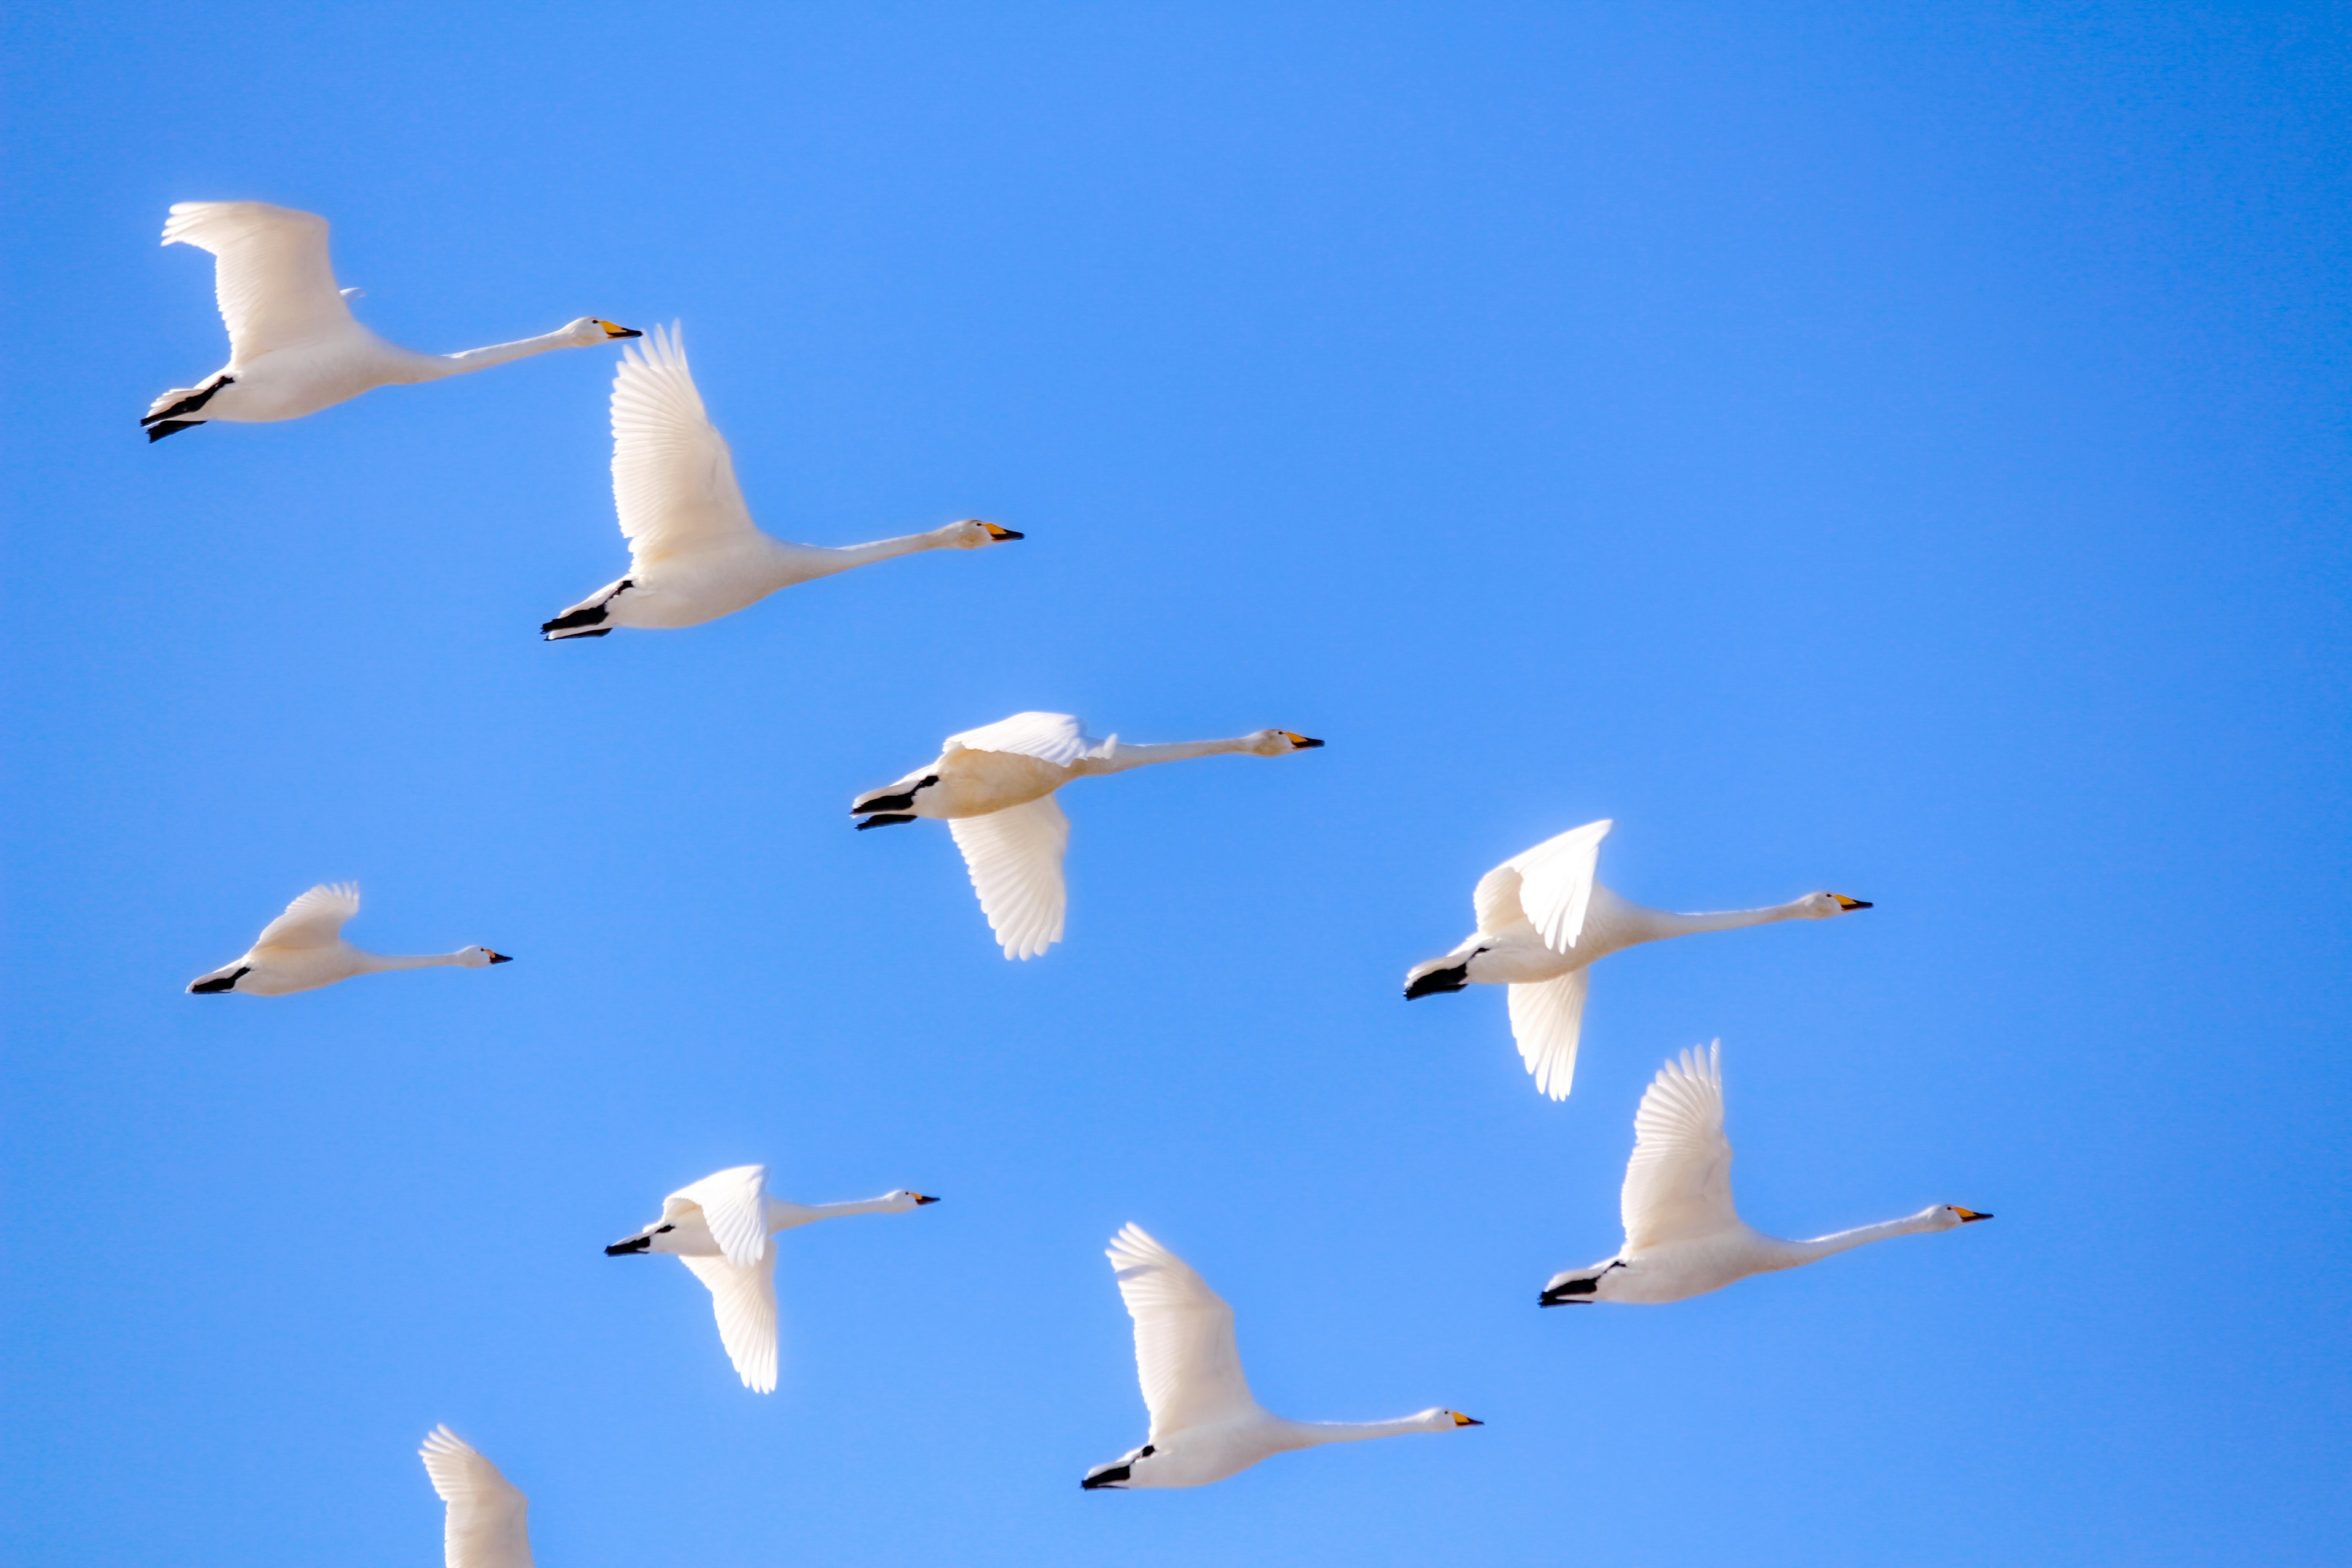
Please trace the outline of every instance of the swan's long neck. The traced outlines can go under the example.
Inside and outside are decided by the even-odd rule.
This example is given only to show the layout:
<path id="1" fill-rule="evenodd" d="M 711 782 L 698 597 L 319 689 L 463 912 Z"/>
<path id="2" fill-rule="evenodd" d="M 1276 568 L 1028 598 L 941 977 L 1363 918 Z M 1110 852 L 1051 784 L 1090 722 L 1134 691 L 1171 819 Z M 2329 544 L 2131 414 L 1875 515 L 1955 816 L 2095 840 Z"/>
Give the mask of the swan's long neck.
<path id="1" fill-rule="evenodd" d="M 1779 1267 L 1795 1267 L 1878 1240 L 1937 1229 L 1937 1210 L 1932 1207 L 1919 1214 L 1806 1240 L 1773 1240 L 1769 1243 Z"/>
<path id="2" fill-rule="evenodd" d="M 361 965 L 357 973 L 381 973 L 463 964 L 465 955 L 462 952 L 445 954 L 419 955 L 386 955 L 353 949 Z"/>
<path id="3" fill-rule="evenodd" d="M 1098 755 L 1083 760 L 1076 770 L 1082 773 L 1107 774 L 1143 766 L 1212 755 L 1255 753 L 1255 741 L 1251 737 L 1151 744 L 1127 744 L 1114 738 L 1105 744 Z"/>
<path id="4" fill-rule="evenodd" d="M 1432 1431 L 1424 1416 L 1417 1415 L 1384 1421 L 1352 1423 L 1298 1422 L 1277 1417 L 1275 1424 L 1286 1447 L 1297 1448 Z"/>
<path id="5" fill-rule="evenodd" d="M 897 1212 L 887 1196 L 873 1199 L 833 1204 L 802 1205 L 771 1197 L 766 1205 L 771 1233 L 825 1219 L 866 1214 Z"/>
<path id="6" fill-rule="evenodd" d="M 856 545 L 831 547 L 774 542 L 777 549 L 788 559 L 796 581 L 803 581 L 897 557 L 948 546 L 950 541 L 934 532 L 908 535 Z"/>
<path id="7" fill-rule="evenodd" d="M 576 344 L 576 340 L 561 331 L 531 338 L 445 355 L 414 354 L 411 363 L 417 381 L 430 381 L 468 373 Z"/>
<path id="8" fill-rule="evenodd" d="M 1805 911 L 1801 900 L 1782 905 L 1751 910 L 1684 914 L 1653 910 L 1647 912 L 1661 938 L 1737 929 L 1801 918 Z"/>

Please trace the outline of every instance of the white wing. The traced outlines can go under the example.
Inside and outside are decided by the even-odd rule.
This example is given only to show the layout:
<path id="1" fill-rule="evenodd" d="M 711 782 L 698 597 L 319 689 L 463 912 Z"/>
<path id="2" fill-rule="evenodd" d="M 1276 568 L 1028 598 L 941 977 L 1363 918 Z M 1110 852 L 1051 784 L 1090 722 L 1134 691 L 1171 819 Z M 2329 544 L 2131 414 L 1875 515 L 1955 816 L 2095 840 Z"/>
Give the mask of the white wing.
<path id="1" fill-rule="evenodd" d="M 1050 794 L 1035 800 L 983 816 L 950 819 L 949 826 L 987 918 L 1008 959 L 1025 959 L 1043 954 L 1064 932 L 1066 894 L 1062 865 L 1069 833 L 1068 821 Z"/>
<path id="2" fill-rule="evenodd" d="M 1717 1235 L 1738 1224 L 1729 1185 L 1731 1150 L 1725 1133 L 1718 1045 L 1710 1045 L 1705 1057 L 1689 1048 L 1662 1068 L 1643 1099 L 1635 1118 L 1636 1142 L 1622 1191 L 1621 1205 L 1628 1250 Z"/>
<path id="3" fill-rule="evenodd" d="M 627 344 L 615 376 L 610 407 L 614 446 L 612 470 L 620 529 L 631 546 L 633 561 L 639 568 L 668 555 L 730 542 L 756 532 L 736 479 L 728 445 L 709 420 L 690 374 L 676 324 L 666 331 L 657 326 L 649 338 Z"/>
<path id="4" fill-rule="evenodd" d="M 419 1451 L 435 1490 L 446 1503 L 445 1561 L 447 1568 L 532 1568 L 526 1524 L 527 1499 L 488 1459 L 440 1425 L 427 1436 Z"/>
<path id="5" fill-rule="evenodd" d="M 1525 1063 L 1539 1090 L 1556 1100 L 1567 1099 L 1570 1091 L 1580 1035 L 1580 1021 L 1586 997 L 1589 969 L 1579 969 L 1551 981 L 1508 984 L 1508 1010 L 1514 1036 Z"/>
<path id="6" fill-rule="evenodd" d="M 1131 1223 L 1116 1237 L 1108 1253 L 1133 1325 L 1139 1381 L 1150 1416 L 1150 1439 L 1155 1441 L 1175 1430 L 1226 1419 L 1256 1407 L 1237 1357 L 1231 1309 L 1190 1267 Z"/>
<path id="7" fill-rule="evenodd" d="M 757 1393 L 772 1393 L 777 1382 L 778 1347 L 777 1305 L 773 1279 L 775 1254 L 772 1247 L 765 1260 L 744 1268 L 715 1257 L 681 1256 L 681 1261 L 710 1289 L 722 1343 L 744 1384 Z"/>
<path id="8" fill-rule="evenodd" d="M 354 324 L 347 303 L 335 286 L 329 253 L 329 224 L 317 215 L 256 202 L 173 204 L 163 235 L 163 244 L 186 243 L 215 255 L 215 295 L 232 342 L 232 362 L 243 363 L 274 351 L 333 334 L 338 329 Z"/>
<path id="9" fill-rule="evenodd" d="M 1570 830 L 1518 855 L 1483 879 L 1475 896 L 1483 931 L 1491 910 L 1500 913 L 1507 897 L 1524 913 L 1548 948 L 1563 955 L 1572 951 L 1582 931 L 1591 898 L 1600 845 L 1614 825 L 1611 819 L 1602 819 Z M 1506 874 L 1516 872 L 1517 885 L 1506 889 Z"/>
<path id="10" fill-rule="evenodd" d="M 949 737 L 945 745 L 977 751 L 1014 753 L 1035 757 L 1064 767 L 1087 753 L 1099 743 L 1084 733 L 1082 721 L 1074 716 L 1034 711 L 1023 713 Z"/>
<path id="11" fill-rule="evenodd" d="M 333 945 L 339 939 L 342 925 L 359 911 L 360 892 L 355 883 L 319 884 L 292 900 L 284 912 L 265 927 L 254 945 L 257 947 L 307 948 Z"/>
<path id="12" fill-rule="evenodd" d="M 729 1262 L 741 1268 L 756 1264 L 767 1257 L 768 1244 L 764 1165 L 753 1164 L 727 1169 L 701 1179 L 668 1195 L 664 1202 L 664 1219 L 675 1219 L 677 1213 L 688 1206 L 698 1208 L 711 1235 Z"/>

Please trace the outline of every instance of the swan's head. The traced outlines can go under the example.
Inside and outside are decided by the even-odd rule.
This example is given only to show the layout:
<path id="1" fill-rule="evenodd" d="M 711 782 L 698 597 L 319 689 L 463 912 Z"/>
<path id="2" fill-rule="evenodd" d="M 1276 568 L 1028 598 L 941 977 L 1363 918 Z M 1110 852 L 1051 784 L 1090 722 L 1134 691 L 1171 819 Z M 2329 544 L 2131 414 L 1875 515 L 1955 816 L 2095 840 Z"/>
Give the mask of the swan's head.
<path id="1" fill-rule="evenodd" d="M 973 549 L 1024 538 L 1024 534 L 977 519 L 967 519 L 948 525 L 938 532 L 945 548 Z"/>
<path id="2" fill-rule="evenodd" d="M 900 1189 L 888 1194 L 880 1201 L 885 1206 L 885 1212 L 907 1212 L 916 1207 L 937 1203 L 940 1198 Z"/>
<path id="3" fill-rule="evenodd" d="M 1623 1262 L 1613 1260 L 1605 1264 L 1584 1268 L 1567 1270 L 1554 1276 L 1539 1295 L 1538 1305 L 1546 1308 L 1572 1304 L 1581 1304 L 1614 1299 L 1613 1287 L 1617 1272 L 1627 1267 Z"/>
<path id="4" fill-rule="evenodd" d="M 1413 1418 L 1431 1431 L 1450 1431 L 1471 1426 L 1484 1426 L 1484 1422 L 1450 1409 L 1434 1408 L 1421 1413 Z"/>
<path id="5" fill-rule="evenodd" d="M 579 318 L 568 324 L 559 331 L 573 346 L 591 346 L 617 340 L 643 337 L 642 332 L 603 319 Z"/>
<path id="6" fill-rule="evenodd" d="M 1795 901 L 1798 918 L 1827 919 L 1874 907 L 1872 903 L 1838 893 L 1822 891 L 1810 894 Z"/>
<path id="7" fill-rule="evenodd" d="M 461 950 L 457 956 L 460 967 L 482 967 L 513 962 L 511 957 L 481 946 L 470 946 Z"/>
<path id="8" fill-rule="evenodd" d="M 1937 1229 L 1951 1229 L 1966 1224 L 1993 1218 L 1993 1215 L 1954 1205 L 1942 1205 L 1931 1211 L 1932 1222 Z"/>
<path id="9" fill-rule="evenodd" d="M 1257 731 L 1247 737 L 1251 752 L 1255 754 L 1268 756 L 1281 755 L 1302 750 L 1320 748 L 1326 744 L 1323 741 L 1285 730 L 1270 729 Z"/>

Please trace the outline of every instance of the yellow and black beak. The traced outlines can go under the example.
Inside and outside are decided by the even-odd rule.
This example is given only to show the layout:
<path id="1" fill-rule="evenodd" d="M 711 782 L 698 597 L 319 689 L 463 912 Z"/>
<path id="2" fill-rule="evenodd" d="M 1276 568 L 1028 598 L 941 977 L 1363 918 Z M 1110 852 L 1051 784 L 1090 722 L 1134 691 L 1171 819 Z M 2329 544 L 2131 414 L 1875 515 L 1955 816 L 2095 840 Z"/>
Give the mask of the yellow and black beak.
<path id="1" fill-rule="evenodd" d="M 638 338 L 644 335 L 641 331 L 621 326 L 615 323 L 599 319 L 593 319 L 595 324 L 604 330 L 608 339 L 617 339 Z"/>
<path id="2" fill-rule="evenodd" d="M 1281 731 L 1280 733 L 1290 742 L 1295 749 L 1311 749 L 1323 747 L 1326 742 L 1321 740 L 1311 738 L 1287 731 Z"/>
<path id="3" fill-rule="evenodd" d="M 1852 911 L 1874 907 L 1871 902 L 1853 899 L 1844 895 L 1834 893 L 1831 895 L 1839 904 L 1843 911 Z"/>
<path id="4" fill-rule="evenodd" d="M 992 523 L 982 521 L 982 525 L 988 532 L 993 542 L 1003 542 L 1020 540 L 1026 536 L 1021 532 L 1006 529 Z"/>
<path id="5" fill-rule="evenodd" d="M 918 1206 L 935 1204 L 940 1200 L 936 1196 L 919 1194 L 911 1194 L 913 1200 Z"/>
<path id="6" fill-rule="evenodd" d="M 1453 1414 L 1453 1420 L 1456 1428 L 1479 1426 L 1483 1426 L 1485 1423 L 1457 1412 Z"/>
<path id="7" fill-rule="evenodd" d="M 1958 1215 L 1963 1223 L 1989 1220 L 1996 1216 L 1989 1213 L 1978 1212 L 1956 1205 L 1952 1205 L 1954 1213 Z"/>

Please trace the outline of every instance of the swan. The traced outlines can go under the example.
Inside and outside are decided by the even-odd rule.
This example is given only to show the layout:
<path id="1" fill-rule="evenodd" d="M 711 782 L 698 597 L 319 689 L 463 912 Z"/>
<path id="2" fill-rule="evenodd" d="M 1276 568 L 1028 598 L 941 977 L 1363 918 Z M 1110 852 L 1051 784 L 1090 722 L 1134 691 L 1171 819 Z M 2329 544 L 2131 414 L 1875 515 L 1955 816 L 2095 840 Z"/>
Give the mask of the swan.
<path id="1" fill-rule="evenodd" d="M 274 997 L 315 989 L 361 974 L 438 966 L 481 967 L 512 962 L 510 957 L 477 945 L 444 954 L 396 956 L 368 952 L 342 940 L 340 930 L 361 908 L 356 883 L 318 884 L 291 901 L 283 913 L 268 923 L 244 955 L 191 982 L 186 992 L 195 994 L 239 994 Z"/>
<path id="2" fill-rule="evenodd" d="M 604 636 L 617 626 L 669 629 L 695 626 L 742 609 L 782 588 L 886 559 L 929 550 L 980 548 L 1025 536 L 979 520 L 963 520 L 929 531 L 843 548 L 785 543 L 754 526 L 733 471 L 729 446 L 710 422 L 691 375 L 676 323 L 625 351 L 611 396 L 614 487 L 620 527 L 632 552 L 629 573 L 541 625 L 547 641 Z"/>
<path id="3" fill-rule="evenodd" d="M 529 1500 L 493 1464 L 441 1424 L 426 1436 L 419 1452 L 436 1492 L 445 1502 L 445 1568 L 532 1568 L 526 1518 Z"/>
<path id="4" fill-rule="evenodd" d="M 697 1181 L 665 1197 L 661 1217 L 633 1236 L 604 1248 L 608 1257 L 646 1253 L 676 1255 L 711 1291 L 722 1343 L 744 1384 L 758 1393 L 772 1393 L 776 1385 L 778 1352 L 777 1308 L 773 1279 L 775 1251 L 769 1236 L 821 1220 L 856 1215 L 904 1212 L 940 1201 L 936 1197 L 899 1189 L 871 1200 L 812 1205 L 790 1203 L 766 1194 L 766 1167 L 756 1164 L 730 1168 Z"/>
<path id="5" fill-rule="evenodd" d="M 1729 1188 L 1730 1148 L 1725 1133 L 1718 1041 L 1702 1054 L 1691 1048 L 1661 1068 L 1635 1116 L 1636 1142 L 1620 1194 L 1625 1244 L 1615 1257 L 1588 1268 L 1563 1271 L 1550 1279 L 1538 1300 L 1546 1307 L 1597 1301 L 1663 1304 L 1713 1291 L 1751 1275 L 1801 1266 L 1855 1247 L 1897 1236 L 1948 1230 L 1994 1215 L 1954 1205 L 1936 1205 L 1909 1216 L 1802 1241 L 1783 1240 L 1756 1232 L 1737 1215 Z"/>
<path id="6" fill-rule="evenodd" d="M 1083 1489 L 1192 1487 L 1226 1479 L 1276 1454 L 1327 1444 L 1414 1433 L 1444 1432 L 1484 1424 L 1452 1410 L 1434 1408 L 1395 1420 L 1360 1423 L 1301 1423 L 1276 1416 L 1258 1405 L 1248 1387 L 1237 1356 L 1231 1309 L 1195 1271 L 1134 1224 L 1120 1230 L 1107 1251 L 1133 1324 L 1139 1375 L 1151 1420 L 1147 1443 L 1114 1461 L 1092 1468 L 1082 1479 Z"/>
<path id="7" fill-rule="evenodd" d="M 1066 894 L 1061 864 L 1070 827 L 1053 794 L 1074 778 L 1110 774 L 1150 764 L 1218 754 L 1273 756 L 1324 746 L 1324 742 L 1283 730 L 1264 730 L 1232 739 L 1133 746 L 1086 736 L 1080 720 L 1065 714 L 1026 712 L 948 738 L 940 757 L 890 784 L 859 796 L 850 808 L 860 830 L 930 817 L 947 820 L 987 918 L 1008 960 L 1036 957 L 1063 936 Z"/>
<path id="8" fill-rule="evenodd" d="M 1473 894 L 1477 930 L 1447 954 L 1413 966 L 1406 976 L 1405 999 L 1463 990 L 1468 984 L 1508 984 L 1508 1016 L 1520 1053 L 1539 1090 L 1557 1100 L 1569 1097 L 1577 1055 L 1590 963 L 1635 944 L 1673 937 L 1795 920 L 1824 920 L 1874 906 L 1866 901 L 1831 892 L 1815 892 L 1784 904 L 1761 909 L 1680 915 L 1641 906 L 1618 896 L 1593 879 L 1599 847 L 1614 824 L 1605 818 L 1568 831 L 1509 859 L 1483 876 Z"/>
<path id="9" fill-rule="evenodd" d="M 329 254 L 329 224 L 318 215 L 257 202 L 175 203 L 163 233 L 163 245 L 189 244 L 215 256 L 215 294 L 232 342 L 228 364 L 194 387 L 171 389 L 157 398 L 141 422 L 152 442 L 207 421 L 265 422 L 299 418 L 383 385 L 430 382 L 558 349 L 588 346 L 642 334 L 603 320 L 583 317 L 542 336 L 446 355 L 421 353 L 389 342 L 353 319 L 347 301 L 361 290 L 336 289 Z"/>

